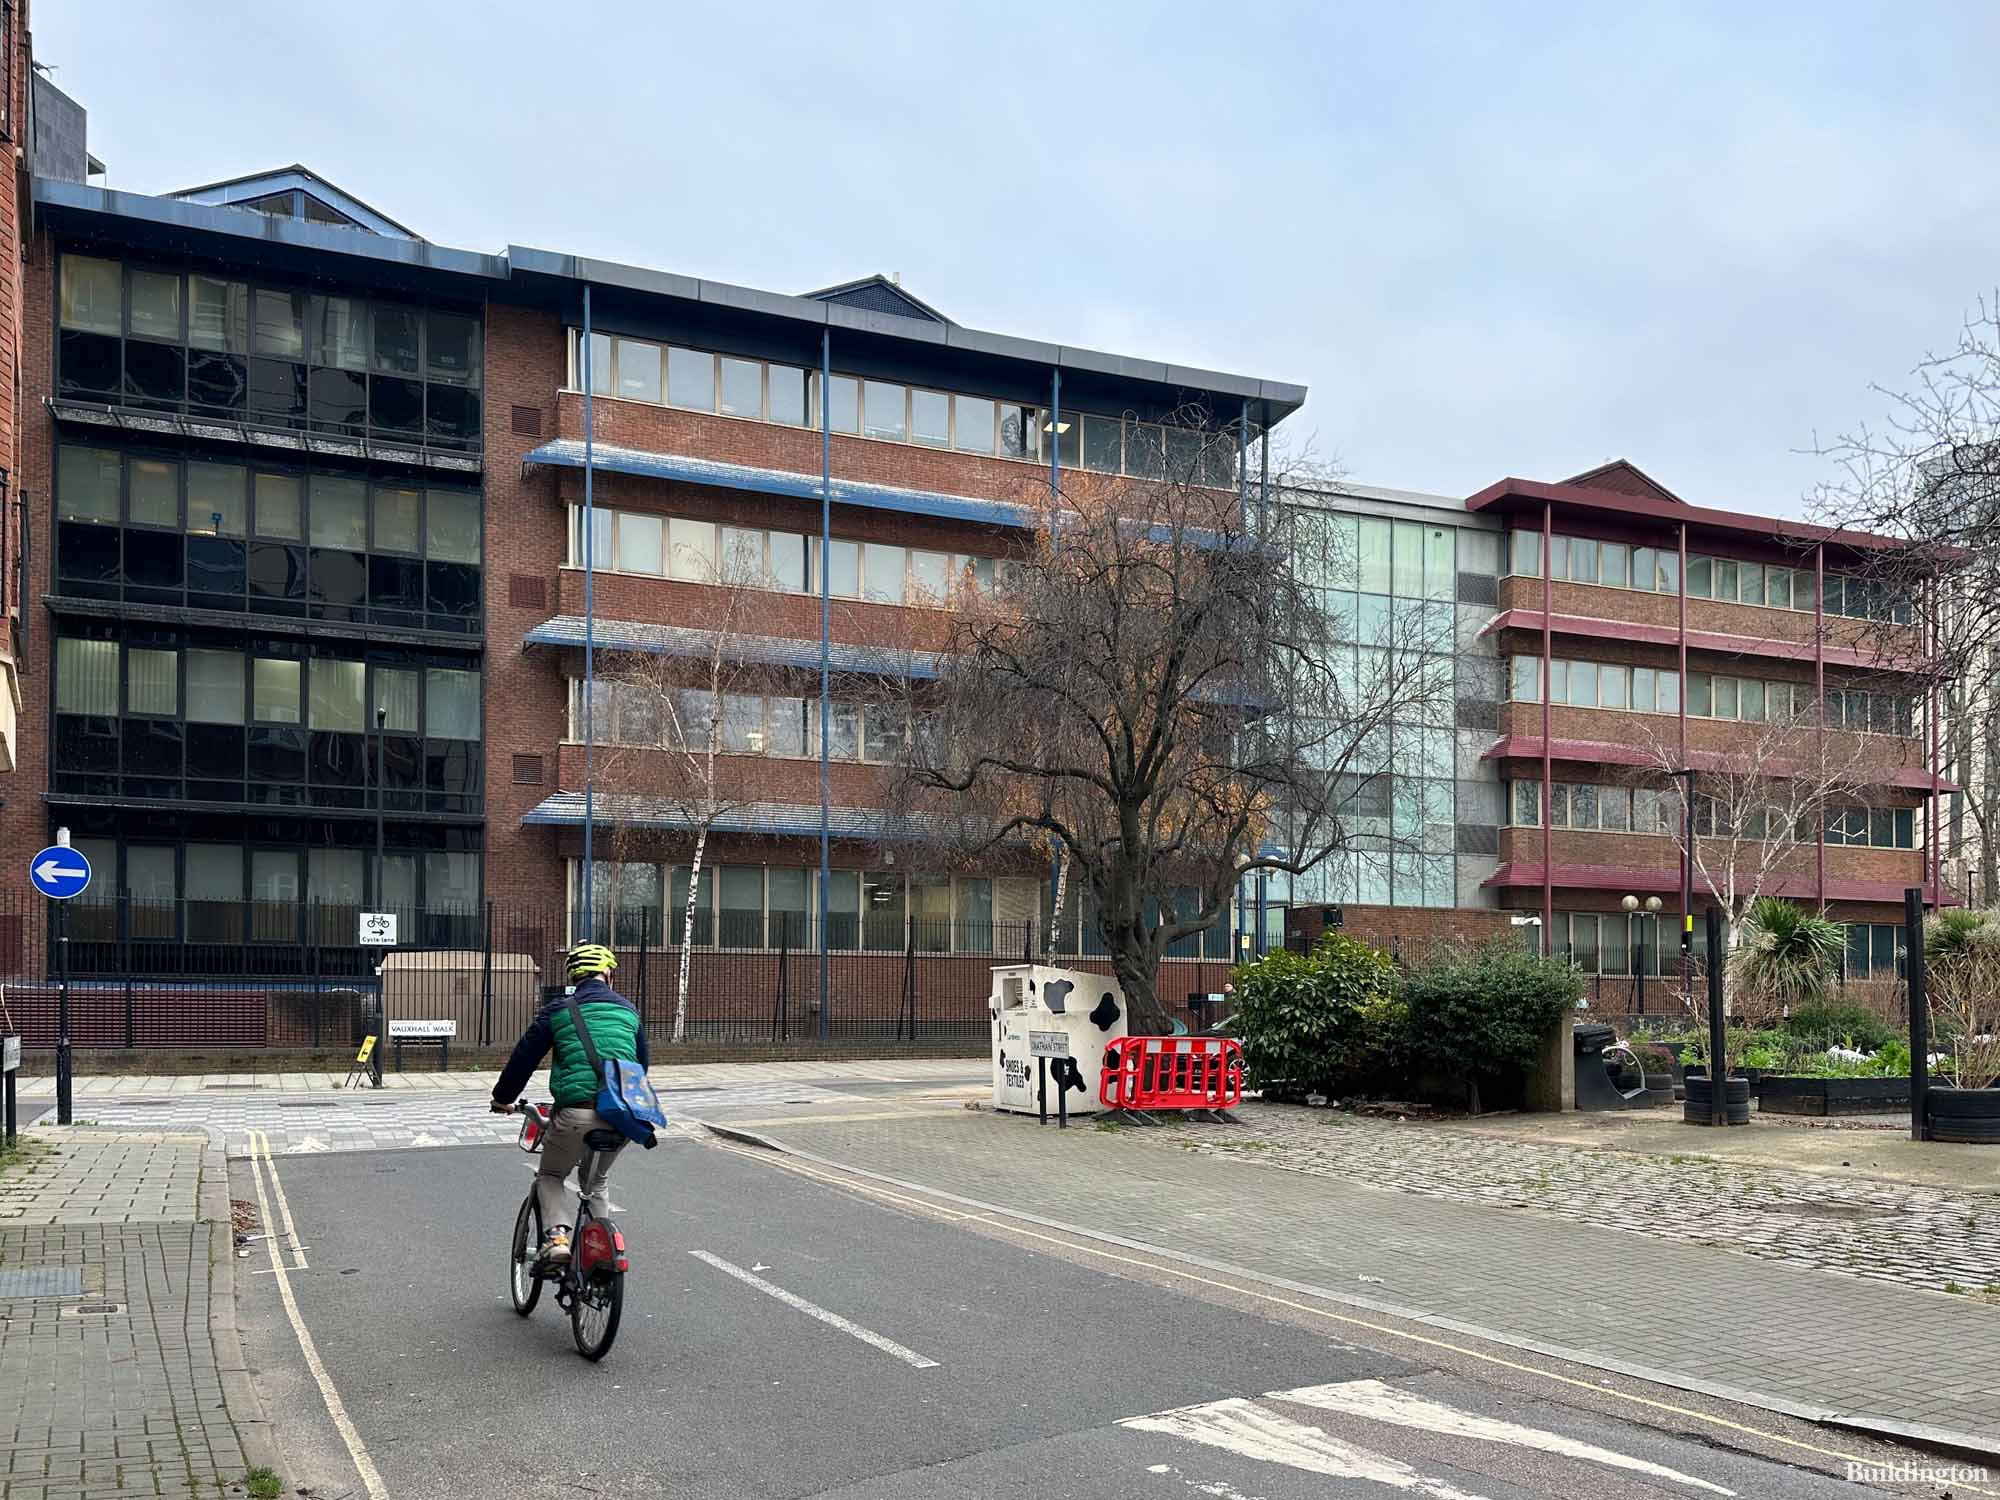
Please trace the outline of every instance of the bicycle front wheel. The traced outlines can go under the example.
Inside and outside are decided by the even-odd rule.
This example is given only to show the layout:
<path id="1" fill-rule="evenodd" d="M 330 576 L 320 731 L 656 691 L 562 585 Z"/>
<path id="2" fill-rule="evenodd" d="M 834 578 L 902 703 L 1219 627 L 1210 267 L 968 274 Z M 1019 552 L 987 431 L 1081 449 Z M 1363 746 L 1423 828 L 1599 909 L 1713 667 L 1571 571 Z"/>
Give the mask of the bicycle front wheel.
<path id="1" fill-rule="evenodd" d="M 623 1274 L 612 1271 L 592 1273 L 577 1289 L 571 1308 L 572 1333 L 577 1349 L 588 1360 L 599 1361 L 609 1352 L 618 1329 L 622 1312 Z"/>
<path id="2" fill-rule="evenodd" d="M 511 1246 L 510 1293 L 514 1310 L 524 1318 L 532 1313 L 540 1297 L 543 1283 L 536 1273 L 541 1241 L 541 1218 L 535 1193 L 531 1190 L 525 1198 L 517 1215 Z"/>

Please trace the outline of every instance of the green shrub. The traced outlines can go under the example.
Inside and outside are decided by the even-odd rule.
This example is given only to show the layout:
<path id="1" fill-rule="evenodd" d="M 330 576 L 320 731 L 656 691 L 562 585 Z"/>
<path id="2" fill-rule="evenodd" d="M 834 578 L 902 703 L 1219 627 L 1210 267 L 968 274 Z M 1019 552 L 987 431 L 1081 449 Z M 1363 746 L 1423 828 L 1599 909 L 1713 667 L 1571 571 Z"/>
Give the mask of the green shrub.
<path id="1" fill-rule="evenodd" d="M 1376 1083 L 1393 1068 L 1404 1029 L 1402 1006 L 1395 993 L 1395 969 L 1389 955 L 1344 934 L 1327 933 L 1308 956 L 1281 950 L 1234 971 L 1235 1003 L 1230 1027 L 1242 1042 L 1248 1082 L 1267 1091 L 1334 1096 Z"/>
<path id="2" fill-rule="evenodd" d="M 1482 1078 L 1516 1084 L 1533 1063 L 1551 1029 L 1585 994 L 1585 982 L 1580 973 L 1564 960 L 1530 954 L 1517 942 L 1500 937 L 1475 948 L 1442 948 L 1406 976 L 1401 990 L 1408 1013 L 1410 1045 L 1430 1066 L 1473 1087 L 1476 1108 L 1478 1083 Z"/>
<path id="3" fill-rule="evenodd" d="M 1866 1005 L 1834 1001 L 1823 1001 L 1797 1007 L 1785 1021 L 1784 1028 L 1793 1035 L 1811 1041 L 1821 1047 L 1837 1044 L 1849 1046 L 1862 1051 L 1876 1051 L 1898 1034 Z"/>

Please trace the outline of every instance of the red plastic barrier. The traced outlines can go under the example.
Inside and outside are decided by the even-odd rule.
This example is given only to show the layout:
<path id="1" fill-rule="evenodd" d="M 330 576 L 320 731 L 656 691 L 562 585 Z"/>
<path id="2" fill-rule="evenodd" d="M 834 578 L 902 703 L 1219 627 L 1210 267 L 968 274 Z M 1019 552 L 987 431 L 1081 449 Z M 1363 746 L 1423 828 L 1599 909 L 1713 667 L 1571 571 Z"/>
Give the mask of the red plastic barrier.
<path id="1" fill-rule="evenodd" d="M 1223 1036 L 1137 1037 L 1118 1038 L 1108 1044 L 1100 1085 L 1100 1101 L 1108 1108 L 1147 1109 L 1223 1109 L 1239 1104 L 1243 1090 L 1243 1067 L 1240 1041 Z"/>

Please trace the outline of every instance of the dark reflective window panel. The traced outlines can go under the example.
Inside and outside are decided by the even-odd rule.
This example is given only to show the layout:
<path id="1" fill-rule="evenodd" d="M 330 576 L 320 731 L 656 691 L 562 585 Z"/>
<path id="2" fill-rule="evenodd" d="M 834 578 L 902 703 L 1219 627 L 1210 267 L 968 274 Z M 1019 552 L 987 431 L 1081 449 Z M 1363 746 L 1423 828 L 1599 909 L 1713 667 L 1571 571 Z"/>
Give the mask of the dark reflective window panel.
<path id="1" fill-rule="evenodd" d="M 127 776 L 165 777 L 177 780 L 182 775 L 185 726 L 178 721 L 153 719 L 125 719 L 123 723 L 122 768 Z M 177 795 L 177 787 L 173 790 L 158 795 Z"/>
<path id="2" fill-rule="evenodd" d="M 156 409 L 178 410 L 185 396 L 186 366 L 185 352 L 179 347 L 133 340 L 126 343 L 124 363 L 124 393 L 127 404 Z"/>
<path id="3" fill-rule="evenodd" d="M 401 432 L 417 435 L 423 431 L 423 386 L 421 382 L 377 375 L 370 380 L 370 420 L 375 428 L 391 432 Z"/>
<path id="4" fill-rule="evenodd" d="M 309 414 L 313 429 L 350 433 L 361 432 L 368 416 L 367 378 L 358 372 L 329 368 L 319 368 L 312 371 L 309 384 Z"/>
<path id="5" fill-rule="evenodd" d="M 125 531 L 124 546 L 128 597 L 141 597 L 140 590 L 159 595 L 180 594 L 184 579 L 184 539 L 179 533 L 131 528 Z M 179 602 L 177 598 L 169 599 L 161 597 L 152 602 Z"/>
<path id="6" fill-rule="evenodd" d="M 192 536 L 187 539 L 187 582 L 190 607 L 240 611 L 244 608 L 243 596 L 246 584 L 246 546 L 241 540 L 203 536 Z"/>
<path id="7" fill-rule="evenodd" d="M 306 610 L 306 554 L 303 546 L 260 542 L 251 544 L 248 552 L 247 575 L 252 609 L 275 614 L 304 614 Z"/>
<path id="8" fill-rule="evenodd" d="M 377 624 L 421 628 L 423 624 L 423 606 L 424 564 L 416 559 L 394 556 L 374 555 L 369 558 L 369 594 L 370 618 Z"/>
<path id="9" fill-rule="evenodd" d="M 121 533 L 119 528 L 86 523 L 62 522 L 57 527 L 57 572 L 62 579 L 95 582 L 113 585 L 111 592 L 115 597 L 115 586 L 121 579 Z"/>
<path id="10" fill-rule="evenodd" d="M 60 373 L 59 391 L 62 396 L 104 402 L 116 402 L 121 386 L 121 340 L 114 336 L 66 330 L 60 333 L 59 369 Z"/>
<path id="11" fill-rule="evenodd" d="M 432 383 L 426 387 L 427 430 L 432 440 L 442 445 L 461 447 L 477 442 L 481 435 L 481 396 L 477 390 Z"/>
<path id="12" fill-rule="evenodd" d="M 482 574 L 478 567 L 467 564 L 432 562 L 427 564 L 428 602 L 431 629 L 473 630 L 482 610 Z"/>
<path id="13" fill-rule="evenodd" d="M 240 784 L 245 767 L 245 731 L 241 726 L 203 723 L 190 723 L 187 736 L 187 773 L 190 778 L 207 778 Z M 191 789 L 190 796 L 202 796 Z M 241 792 L 231 792 L 232 799 Z"/>
<path id="14" fill-rule="evenodd" d="M 299 798 L 279 795 L 259 796 L 259 790 L 277 793 L 281 784 L 297 784 L 305 781 L 306 763 L 306 732 L 302 729 L 263 727 L 251 727 L 248 733 L 248 774 L 253 783 L 261 781 L 270 784 L 261 789 L 253 785 L 250 800 L 296 802 Z"/>
<path id="15" fill-rule="evenodd" d="M 114 718 L 92 715 L 58 714 L 56 718 L 55 767 L 59 775 L 118 771 L 120 744 L 119 721 Z"/>
<path id="16" fill-rule="evenodd" d="M 191 349 L 188 366 L 188 399 L 191 411 L 197 414 L 240 417 L 244 413 L 247 402 L 247 369 L 244 357 Z"/>
<path id="17" fill-rule="evenodd" d="M 316 617 L 345 620 L 360 620 L 366 602 L 367 564 L 365 554 L 325 548 L 312 548 L 310 554 L 310 596 L 313 602 L 312 612 Z"/>
<path id="18" fill-rule="evenodd" d="M 306 418 L 306 366 L 292 362 L 265 358 L 252 358 L 249 362 L 249 412 L 253 420 L 268 425 L 295 427 L 303 426 Z"/>

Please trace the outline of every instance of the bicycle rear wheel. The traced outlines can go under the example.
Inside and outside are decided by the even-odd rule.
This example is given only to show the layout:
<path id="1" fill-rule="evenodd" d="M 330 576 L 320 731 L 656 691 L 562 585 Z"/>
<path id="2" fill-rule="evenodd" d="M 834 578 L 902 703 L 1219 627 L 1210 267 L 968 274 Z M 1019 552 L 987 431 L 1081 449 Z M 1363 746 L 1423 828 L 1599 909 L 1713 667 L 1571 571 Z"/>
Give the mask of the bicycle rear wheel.
<path id="1" fill-rule="evenodd" d="M 571 1307 L 572 1332 L 577 1349 L 588 1360 L 599 1361 L 609 1352 L 618 1330 L 622 1311 L 623 1274 L 614 1271 L 592 1272 L 579 1283 Z"/>
<path id="2" fill-rule="evenodd" d="M 541 1294 L 542 1282 L 536 1272 L 540 1252 L 541 1220 L 536 1194 L 531 1189 L 518 1212 L 511 1245 L 510 1290 L 514 1310 L 524 1318 L 533 1312 Z"/>

